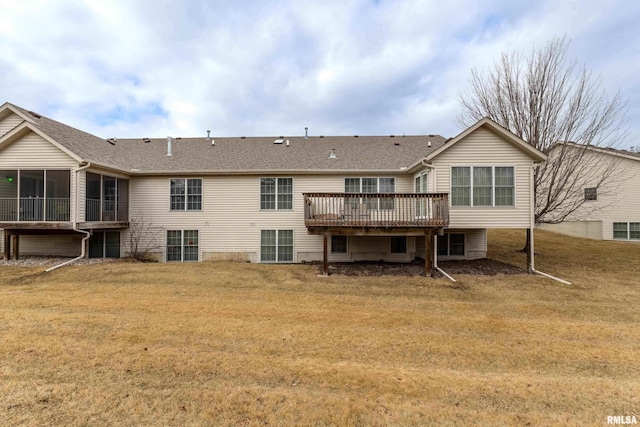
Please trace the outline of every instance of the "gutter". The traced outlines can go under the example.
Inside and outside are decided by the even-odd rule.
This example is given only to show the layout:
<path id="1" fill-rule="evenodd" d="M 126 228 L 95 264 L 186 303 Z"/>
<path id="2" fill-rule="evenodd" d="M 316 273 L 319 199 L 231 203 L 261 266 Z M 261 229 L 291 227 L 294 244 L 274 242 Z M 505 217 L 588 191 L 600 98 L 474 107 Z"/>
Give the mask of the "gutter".
<path id="1" fill-rule="evenodd" d="M 77 220 L 79 215 L 78 208 L 79 176 L 79 172 L 88 168 L 92 165 L 90 164 L 92 163 L 86 162 L 87 163 L 76 170 L 75 200 L 76 211 L 74 217 L 73 226 L 73 230 L 79 233 L 83 233 L 86 235 L 82 238 L 81 245 L 81 252 L 80 256 L 51 267 L 45 270 L 45 272 L 49 272 L 72 263 L 81 259 L 85 257 L 86 253 L 85 246 L 86 241 L 90 238 L 91 234 L 90 232 L 78 229 L 77 227 L 79 222 Z"/>

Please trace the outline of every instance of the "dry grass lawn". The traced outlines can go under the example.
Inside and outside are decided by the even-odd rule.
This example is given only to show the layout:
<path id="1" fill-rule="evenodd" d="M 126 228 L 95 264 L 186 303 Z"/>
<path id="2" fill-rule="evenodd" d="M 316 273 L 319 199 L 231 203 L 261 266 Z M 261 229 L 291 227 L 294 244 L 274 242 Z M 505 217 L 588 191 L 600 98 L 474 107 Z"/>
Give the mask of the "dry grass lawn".
<path id="1" fill-rule="evenodd" d="M 316 277 L 316 268 L 302 265 L 266 265 L 214 262 L 185 265 L 120 263 L 68 267 L 43 275 L 35 268 L 1 267 L 0 273 L 0 425 L 435 425 L 605 425 L 607 415 L 640 415 L 640 245 L 575 239 L 536 231 L 538 269 L 574 282 L 572 287 L 533 275 L 458 276 L 459 283 L 416 277 Z M 524 267 L 524 255 L 515 252 L 523 243 L 524 231 L 490 232 L 490 257 Z"/>

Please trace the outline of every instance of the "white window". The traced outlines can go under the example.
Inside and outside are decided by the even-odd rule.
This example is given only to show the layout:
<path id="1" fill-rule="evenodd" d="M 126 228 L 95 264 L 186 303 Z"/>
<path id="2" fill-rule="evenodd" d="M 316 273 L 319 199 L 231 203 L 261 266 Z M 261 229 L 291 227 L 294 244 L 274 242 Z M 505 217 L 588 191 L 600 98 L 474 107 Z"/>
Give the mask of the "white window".
<path id="1" fill-rule="evenodd" d="M 584 191 L 584 197 L 585 201 L 596 201 L 597 199 L 597 188 L 593 187 L 591 188 L 585 188 Z"/>
<path id="2" fill-rule="evenodd" d="M 293 178 L 260 178 L 260 210 L 293 210 Z"/>
<path id="3" fill-rule="evenodd" d="M 374 194 L 378 193 L 395 193 L 395 178 L 387 177 L 382 178 L 368 177 L 363 178 L 345 178 L 345 193 L 352 193 Z M 386 209 L 394 209 L 394 199 L 382 197 L 364 197 L 362 198 L 352 198 L 348 201 L 354 207 L 363 202 L 369 210 Z"/>
<path id="4" fill-rule="evenodd" d="M 481 207 L 504 206 L 515 206 L 515 188 L 514 167 L 470 166 L 458 167 L 451 167 L 451 206 L 472 206 Z"/>
<path id="5" fill-rule="evenodd" d="M 438 256 L 465 256 L 465 235 L 461 233 L 446 233 L 442 236 L 437 236 L 438 248 Z"/>
<path id="6" fill-rule="evenodd" d="M 630 240 L 640 240 L 640 222 L 613 222 L 613 239 Z"/>
<path id="7" fill-rule="evenodd" d="M 179 262 L 192 261 L 198 261 L 198 248 L 199 244 L 198 239 L 198 230 L 167 230 L 167 242 L 166 257 L 168 262 L 175 261 Z"/>
<path id="8" fill-rule="evenodd" d="M 170 179 L 170 209 L 174 211 L 177 210 L 202 210 L 202 179 Z"/>
<path id="9" fill-rule="evenodd" d="M 293 262 L 293 230 L 261 230 L 261 262 Z"/>

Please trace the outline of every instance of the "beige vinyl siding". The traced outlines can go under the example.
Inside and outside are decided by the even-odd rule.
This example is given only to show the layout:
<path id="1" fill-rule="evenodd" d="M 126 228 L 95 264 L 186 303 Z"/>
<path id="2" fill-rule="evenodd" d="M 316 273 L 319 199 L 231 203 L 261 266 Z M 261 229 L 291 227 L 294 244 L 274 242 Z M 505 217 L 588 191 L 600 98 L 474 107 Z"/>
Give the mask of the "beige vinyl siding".
<path id="1" fill-rule="evenodd" d="M 584 161 L 592 165 L 592 171 L 593 181 L 589 177 L 578 190 L 582 193 L 585 188 L 596 186 L 598 177 L 602 175 L 602 168 L 608 168 L 614 161 L 614 172 L 608 183 L 598 190 L 598 197 L 596 201 L 587 201 L 575 212 L 565 222 L 578 222 L 587 223 L 595 221 L 601 221 L 601 239 L 608 240 L 613 240 L 613 222 L 640 222 L 640 158 L 637 160 L 619 157 L 609 154 L 593 152 L 586 155 Z M 560 225 L 545 228 L 565 234 L 575 231 L 568 225 Z M 588 235 L 582 237 L 590 237 L 594 235 L 594 230 L 582 230 L 589 231 Z"/>
<path id="2" fill-rule="evenodd" d="M 0 119 L 0 137 L 1 137 L 13 129 L 24 121 L 22 118 L 17 115 L 12 113 L 6 117 Z"/>
<path id="3" fill-rule="evenodd" d="M 486 128 L 480 128 L 435 158 L 432 163 L 436 170 L 435 182 L 436 186 L 436 192 L 451 192 L 451 166 L 514 166 L 515 180 L 515 207 L 450 207 L 450 228 L 528 228 L 531 222 L 530 211 L 530 176 L 532 161 L 528 155 L 502 137 Z"/>
<path id="4" fill-rule="evenodd" d="M 160 259 L 165 260 L 166 244 L 166 230 L 199 230 L 199 251 L 201 260 L 226 258 L 235 259 L 246 259 L 258 263 L 260 259 L 260 230 L 294 230 L 294 262 L 298 262 L 322 259 L 323 237 L 308 234 L 304 223 L 304 204 L 302 192 L 344 192 L 344 175 L 305 175 L 301 176 L 264 174 L 253 176 L 219 176 L 197 177 L 193 176 L 133 177 L 130 182 L 130 209 L 132 222 L 142 220 L 154 230 L 148 234 L 155 234 L 157 251 L 161 254 Z M 292 177 L 294 197 L 293 210 L 260 211 L 260 181 L 261 177 Z M 170 182 L 171 178 L 202 178 L 202 211 L 171 211 L 169 201 Z M 410 191 L 411 177 L 396 177 L 396 192 Z M 389 252 L 388 241 L 385 237 L 384 252 Z M 125 246 L 128 239 L 126 231 L 123 236 Z"/>
<path id="5" fill-rule="evenodd" d="M 20 256 L 48 256 L 75 257 L 80 255 L 81 251 L 81 244 L 82 236 L 76 235 L 21 235 L 19 238 L 19 246 Z M 4 251 L 4 244 L 0 250 Z"/>
<path id="6" fill-rule="evenodd" d="M 603 226 L 602 221 L 568 221 L 556 224 L 540 224 L 536 225 L 536 228 L 575 237 L 589 238 L 590 239 L 601 240 L 603 235 Z M 612 231 L 613 227 L 611 223 L 610 227 Z"/>
<path id="7" fill-rule="evenodd" d="M 78 162 L 56 147 L 32 131 L 10 145 L 0 151 L 0 169 L 34 169 L 57 168 L 71 168 L 77 166 Z"/>

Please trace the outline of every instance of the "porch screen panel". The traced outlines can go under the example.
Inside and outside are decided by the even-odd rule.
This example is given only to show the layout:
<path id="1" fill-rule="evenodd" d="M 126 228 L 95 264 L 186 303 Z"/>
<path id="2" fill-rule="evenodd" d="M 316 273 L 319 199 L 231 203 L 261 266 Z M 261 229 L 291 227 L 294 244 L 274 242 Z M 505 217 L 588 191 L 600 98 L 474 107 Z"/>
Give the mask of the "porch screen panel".
<path id="1" fill-rule="evenodd" d="M 18 175 L 17 170 L 0 170 L 0 221 L 17 221 L 18 217 Z"/>
<path id="2" fill-rule="evenodd" d="M 116 215 L 117 185 L 116 178 L 107 176 L 103 176 L 103 203 L 102 221 L 115 221 Z"/>
<path id="3" fill-rule="evenodd" d="M 46 170 L 46 221 L 70 221 L 70 171 L 66 170 Z"/>
<path id="4" fill-rule="evenodd" d="M 89 172 L 87 172 L 86 175 L 86 214 L 85 212 L 86 221 L 100 221 L 101 201 L 101 175 Z"/>
<path id="5" fill-rule="evenodd" d="M 129 190 L 129 180 L 123 179 L 118 179 L 117 184 L 117 221 L 128 221 L 128 212 Z"/>
<path id="6" fill-rule="evenodd" d="M 44 170 L 27 170 L 19 172 L 20 192 L 20 221 L 44 221 Z"/>

